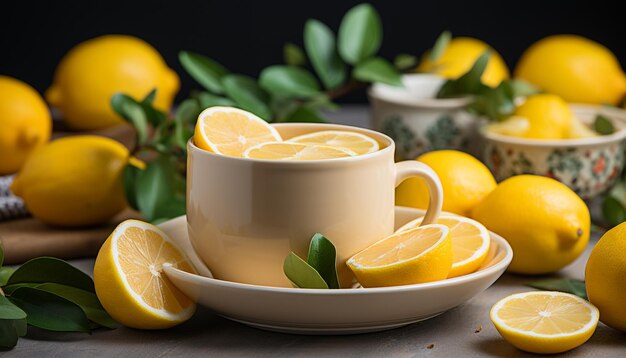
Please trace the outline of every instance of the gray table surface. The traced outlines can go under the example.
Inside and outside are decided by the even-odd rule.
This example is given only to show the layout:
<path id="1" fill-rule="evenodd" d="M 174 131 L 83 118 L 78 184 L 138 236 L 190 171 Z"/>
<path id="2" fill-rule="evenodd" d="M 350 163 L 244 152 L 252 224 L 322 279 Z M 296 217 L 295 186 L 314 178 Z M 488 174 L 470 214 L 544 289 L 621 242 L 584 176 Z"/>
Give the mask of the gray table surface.
<path id="1" fill-rule="evenodd" d="M 251 328 L 215 315 L 203 307 L 187 322 L 177 327 L 161 331 L 143 331 L 125 328 L 113 330 L 98 330 L 91 335 L 81 334 L 53 334 L 30 328 L 28 337 L 20 339 L 17 347 L 10 351 L 0 352 L 0 356 L 13 357 L 100 357 L 162 357 L 166 356 L 203 357 L 220 357 L 281 356 L 298 357 L 315 356 L 344 357 L 473 357 L 492 356 L 521 357 L 530 355 L 514 348 L 501 338 L 489 319 L 489 311 L 492 305 L 500 299 L 510 294 L 532 290 L 524 284 L 537 278 L 505 274 L 493 286 L 464 304 L 430 320 L 383 332 L 348 336 L 309 336 L 274 333 Z M 600 324 L 592 338 L 584 345 L 564 355 L 570 357 L 626 357 L 626 334 L 622 333 Z M 368 126 L 368 115 L 366 107 L 345 107 L 340 111 L 330 115 L 335 122 L 360 126 Z M 597 239 L 596 234 L 582 257 L 553 277 L 561 276 L 584 279 L 584 267 L 591 248 Z M 90 274 L 93 267 L 93 258 L 70 261 Z"/>

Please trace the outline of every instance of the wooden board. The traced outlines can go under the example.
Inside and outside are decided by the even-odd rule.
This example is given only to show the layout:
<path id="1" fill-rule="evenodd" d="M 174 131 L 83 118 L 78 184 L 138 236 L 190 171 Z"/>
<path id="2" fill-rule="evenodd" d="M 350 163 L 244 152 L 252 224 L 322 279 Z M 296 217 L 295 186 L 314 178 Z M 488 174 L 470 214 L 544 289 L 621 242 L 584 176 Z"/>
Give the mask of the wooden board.
<path id="1" fill-rule="evenodd" d="M 4 248 L 6 264 L 18 264 L 38 256 L 51 256 L 65 259 L 85 257 L 95 257 L 100 247 L 119 222 L 129 218 L 141 218 L 138 213 L 127 209 L 105 225 L 96 227 L 76 229 L 58 228 L 51 227 L 33 218 L 25 218 L 0 222 L 0 240 Z"/>

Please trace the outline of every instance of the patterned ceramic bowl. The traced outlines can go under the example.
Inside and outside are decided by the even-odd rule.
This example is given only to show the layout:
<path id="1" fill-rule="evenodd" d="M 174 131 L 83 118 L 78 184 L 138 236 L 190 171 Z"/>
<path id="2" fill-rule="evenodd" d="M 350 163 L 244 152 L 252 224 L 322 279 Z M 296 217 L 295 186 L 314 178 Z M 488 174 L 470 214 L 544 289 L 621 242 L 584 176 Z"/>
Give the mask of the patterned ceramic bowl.
<path id="1" fill-rule="evenodd" d="M 373 128 L 390 136 L 396 143 L 396 160 L 413 159 L 425 152 L 441 149 L 457 149 L 469 152 L 475 155 L 480 155 L 480 137 L 478 133 L 479 123 L 475 117 L 464 110 L 471 100 L 470 98 L 460 98 L 440 99 L 434 98 L 437 92 L 445 80 L 439 76 L 424 74 L 410 74 L 403 76 L 404 87 L 397 87 L 381 84 L 376 84 L 371 87 L 368 92 L 372 113 Z"/>
<path id="2" fill-rule="evenodd" d="M 562 182 L 571 188 L 584 199 L 589 199 L 601 193 L 612 186 L 624 167 L 624 141 L 626 137 L 626 111 L 618 109 L 587 105 L 571 105 L 572 109 L 578 118 L 588 124 L 592 123 L 596 115 L 600 113 L 612 119 L 616 129 L 614 134 L 582 139 L 552 140 L 537 140 L 505 136 L 485 131 L 480 131 L 486 141 L 483 157 L 483 161 L 491 170 L 498 181 L 518 174 L 536 174 L 554 178 Z"/>

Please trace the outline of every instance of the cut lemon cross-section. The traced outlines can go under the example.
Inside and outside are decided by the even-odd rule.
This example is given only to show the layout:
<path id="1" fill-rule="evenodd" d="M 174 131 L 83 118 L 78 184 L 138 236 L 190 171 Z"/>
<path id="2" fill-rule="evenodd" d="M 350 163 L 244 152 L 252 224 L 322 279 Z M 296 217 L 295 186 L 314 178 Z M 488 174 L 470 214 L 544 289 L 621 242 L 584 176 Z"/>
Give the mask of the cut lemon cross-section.
<path id="1" fill-rule="evenodd" d="M 449 230 L 445 225 L 433 224 L 419 227 L 402 232 L 393 234 L 370 246 L 350 258 L 346 263 L 352 270 L 360 284 L 364 287 L 374 287 L 404 285 L 441 280 L 447 278 L 452 266 L 452 245 Z"/>
<path id="2" fill-rule="evenodd" d="M 491 310 L 490 317 L 498 332 L 510 343 L 518 348 L 532 353 L 549 354 L 564 352 L 580 346 L 590 338 L 594 332 L 598 323 L 599 315 L 598 309 L 586 300 L 570 294 L 559 292 L 532 291 L 530 292 L 514 294 L 503 299 L 496 303 Z"/>
<path id="3" fill-rule="evenodd" d="M 242 157 L 245 150 L 261 143 L 278 141 L 282 141 L 278 132 L 264 120 L 251 113 L 240 109 L 229 107 L 211 107 L 206 109 L 199 115 L 194 135 L 194 144 L 200 148 L 219 154 L 238 157 Z"/>
<path id="4" fill-rule="evenodd" d="M 346 131 L 329 130 L 327 131 L 323 131 L 315 132 L 295 137 L 288 140 L 288 142 L 293 142 L 307 144 L 312 144 L 325 145 L 353 151 L 358 155 L 370 153 L 380 150 L 378 142 L 369 136 L 358 133 Z"/>
<path id="5" fill-rule="evenodd" d="M 144 329 L 156 329 L 167 328 L 186 321 L 195 311 L 196 304 L 181 293 L 164 275 L 162 269 L 163 265 L 168 264 L 185 271 L 195 273 L 195 271 L 186 257 L 165 234 L 156 226 L 136 220 L 126 220 L 120 224 L 107 239 L 98 253 L 94 269 L 94 281 L 97 295 L 106 311 L 116 320 L 129 327 Z"/>
<path id="6" fill-rule="evenodd" d="M 486 258 L 489 250 L 490 242 L 490 237 L 488 231 L 483 225 L 476 221 L 471 219 L 455 215 L 447 214 L 442 214 L 435 223 L 447 226 L 450 230 L 450 234 L 452 242 L 452 255 L 453 259 L 452 268 L 448 277 L 455 277 L 471 273 L 475 271 L 482 265 Z M 421 223 L 423 218 L 418 218 L 408 223 L 395 232 L 401 232 L 418 227 Z"/>
<path id="7" fill-rule="evenodd" d="M 270 160 L 290 160 L 294 161 L 315 160 L 332 159 L 336 158 L 349 157 L 357 154 L 352 151 L 328 146 L 316 145 L 310 145 L 297 143 L 279 142 L 272 142 L 268 143 L 264 143 L 248 149 L 244 154 L 244 157 L 248 158 Z"/>

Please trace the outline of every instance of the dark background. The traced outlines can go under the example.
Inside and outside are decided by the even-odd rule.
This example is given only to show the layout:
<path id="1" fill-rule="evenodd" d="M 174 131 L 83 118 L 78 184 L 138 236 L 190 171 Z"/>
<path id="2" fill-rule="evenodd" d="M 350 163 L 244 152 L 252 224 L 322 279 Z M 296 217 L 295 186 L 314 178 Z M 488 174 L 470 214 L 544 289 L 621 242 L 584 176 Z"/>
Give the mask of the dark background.
<path id="1" fill-rule="evenodd" d="M 268 65 L 282 62 L 282 45 L 288 41 L 302 45 L 302 26 L 307 18 L 318 18 L 336 31 L 344 13 L 360 1 L 327 0 L 307 1 L 190 1 L 186 0 L 138 2 L 137 1 L 0 1 L 0 73 L 24 80 L 43 92 L 51 82 L 56 64 L 71 47 L 80 42 L 99 35 L 114 33 L 135 35 L 154 45 L 182 78 L 182 88 L 178 98 L 183 98 L 196 84 L 181 70 L 176 54 L 182 49 L 200 52 L 222 63 L 232 71 L 256 76 L 261 69 Z M 604 44 L 616 54 L 623 66 L 626 62 L 626 16 L 608 1 L 482 1 L 452 0 L 408 1 L 371 1 L 381 15 L 384 31 L 381 54 L 389 59 L 400 53 L 420 54 L 430 47 L 440 32 L 448 28 L 456 36 L 471 36 L 484 40 L 495 48 L 512 68 L 525 48 L 537 40 L 550 34 L 567 33 L 580 34 Z M 349 101 L 363 101 L 364 95 L 350 96 Z"/>

